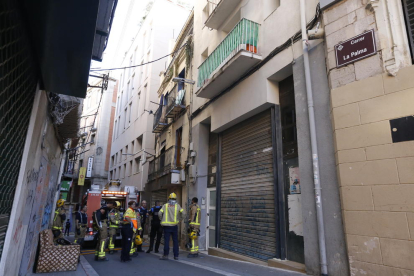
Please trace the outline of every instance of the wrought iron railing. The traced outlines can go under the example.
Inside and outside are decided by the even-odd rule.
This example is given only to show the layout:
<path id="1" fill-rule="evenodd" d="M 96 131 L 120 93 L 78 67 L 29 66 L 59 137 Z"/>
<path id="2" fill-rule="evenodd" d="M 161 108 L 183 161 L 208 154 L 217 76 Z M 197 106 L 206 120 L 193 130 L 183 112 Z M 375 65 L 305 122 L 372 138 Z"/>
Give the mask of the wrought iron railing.
<path id="1" fill-rule="evenodd" d="M 178 90 L 178 86 L 176 85 L 168 95 L 166 114 L 166 117 L 171 118 L 172 118 L 177 114 L 183 109 L 185 108 L 185 91 L 184 89 Z"/>
<path id="2" fill-rule="evenodd" d="M 243 18 L 232 30 L 217 47 L 199 67 L 198 80 L 198 87 L 203 86 L 207 80 L 208 81 L 212 74 L 214 72 L 234 56 L 241 50 L 246 50 L 254 53 L 258 53 L 259 28 L 259 24 L 247 19 Z"/>
<path id="3" fill-rule="evenodd" d="M 168 173 L 173 169 L 177 169 L 177 148 L 176 146 L 172 146 L 164 152 L 162 153 L 151 161 L 149 163 L 148 180 L 151 181 L 164 175 Z M 178 161 L 178 165 L 180 164 Z"/>
<path id="4" fill-rule="evenodd" d="M 167 119 L 165 115 L 166 110 L 166 106 L 162 105 L 164 106 L 160 106 L 154 114 L 153 128 L 153 132 L 161 132 L 163 128 L 167 125 Z"/>

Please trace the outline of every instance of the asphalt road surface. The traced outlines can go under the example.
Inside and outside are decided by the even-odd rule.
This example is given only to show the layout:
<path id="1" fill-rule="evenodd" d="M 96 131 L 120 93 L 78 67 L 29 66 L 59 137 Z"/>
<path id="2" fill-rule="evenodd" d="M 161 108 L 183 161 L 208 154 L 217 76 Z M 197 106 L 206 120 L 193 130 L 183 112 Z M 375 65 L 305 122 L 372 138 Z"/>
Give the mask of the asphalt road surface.
<path id="1" fill-rule="evenodd" d="M 111 275 L 120 276 L 141 275 L 150 276 L 154 275 L 173 276 L 191 276 L 224 275 L 228 276 L 245 275 L 262 276 L 266 275 L 289 276 L 304 276 L 304 274 L 277 269 L 250 263 L 232 260 L 201 254 L 199 258 L 194 259 L 187 258 L 187 252 L 181 252 L 179 260 L 175 261 L 170 252 L 170 258 L 167 262 L 159 260 L 160 254 L 154 254 L 140 253 L 138 257 L 134 258 L 131 262 L 123 263 L 120 262 L 120 250 L 116 254 L 112 255 L 107 254 L 109 261 L 105 262 L 100 262 L 94 261 L 94 254 L 83 255 L 96 272 L 100 275 Z"/>

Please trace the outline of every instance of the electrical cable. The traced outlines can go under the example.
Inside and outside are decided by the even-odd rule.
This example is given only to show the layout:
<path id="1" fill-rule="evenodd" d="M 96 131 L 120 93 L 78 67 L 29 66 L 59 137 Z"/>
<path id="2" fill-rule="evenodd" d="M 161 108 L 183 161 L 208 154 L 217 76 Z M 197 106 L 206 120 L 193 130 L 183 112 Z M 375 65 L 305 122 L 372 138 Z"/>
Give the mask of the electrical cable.
<path id="1" fill-rule="evenodd" d="M 152 61 L 151 61 L 137 65 L 130 66 L 124 67 L 115 68 L 101 69 L 93 68 L 89 71 L 93 72 L 98 71 L 108 71 L 124 69 L 133 68 L 142 66 L 153 63 L 160 60 L 170 56 L 173 55 L 174 55 L 184 47 L 185 47 L 187 43 L 184 43 L 180 48 L 173 52 L 169 54 Z"/>
<path id="2" fill-rule="evenodd" d="M 260 62 L 256 65 L 223 91 L 223 92 L 217 95 L 194 111 L 191 116 L 191 120 L 200 114 L 201 110 L 202 111 L 212 103 L 225 94 L 230 91 L 239 84 L 261 68 L 263 66 L 275 56 L 284 50 L 292 46 L 292 42 L 294 43 L 301 40 L 302 36 L 301 29 L 285 42 L 281 45 L 277 47 L 267 56 Z M 314 17 L 307 25 L 308 30 L 312 28 L 319 19 L 321 14 L 320 11 L 320 3 L 316 7 L 316 12 Z"/>

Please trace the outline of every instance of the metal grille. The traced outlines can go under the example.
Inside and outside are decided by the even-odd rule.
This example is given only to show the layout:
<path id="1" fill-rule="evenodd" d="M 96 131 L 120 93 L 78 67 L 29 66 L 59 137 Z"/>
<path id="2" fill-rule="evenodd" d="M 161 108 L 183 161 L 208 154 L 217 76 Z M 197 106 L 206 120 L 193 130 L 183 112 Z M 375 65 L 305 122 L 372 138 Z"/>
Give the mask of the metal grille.
<path id="1" fill-rule="evenodd" d="M 221 237 L 220 244 L 222 248 L 236 253 L 263 260 L 267 260 L 276 257 L 275 199 L 274 186 L 272 136 L 271 120 L 270 111 L 266 111 L 239 124 L 224 132 L 222 137 L 222 167 L 221 190 Z"/>
<path id="2" fill-rule="evenodd" d="M 407 27 L 407 31 L 410 43 L 412 58 L 413 62 L 414 60 L 414 0 L 403 0 L 403 4 L 404 8 L 406 25 Z"/>
<path id="3" fill-rule="evenodd" d="M 13 0 L 3 0 L 0 5 L 0 258 L 2 253 L 4 241 L 13 202 L 25 141 L 27 131 L 37 83 L 36 72 L 33 64 L 27 36 L 23 27 L 21 14 L 17 7 L 17 1 Z"/>

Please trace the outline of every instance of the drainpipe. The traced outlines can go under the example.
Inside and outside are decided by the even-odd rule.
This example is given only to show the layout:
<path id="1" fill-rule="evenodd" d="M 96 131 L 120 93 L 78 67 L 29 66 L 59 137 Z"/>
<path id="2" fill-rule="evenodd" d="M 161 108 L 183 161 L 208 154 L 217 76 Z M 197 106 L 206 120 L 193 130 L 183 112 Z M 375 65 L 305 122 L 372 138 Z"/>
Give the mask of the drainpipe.
<path id="1" fill-rule="evenodd" d="M 314 108 L 313 95 L 310 72 L 308 49 L 308 42 L 305 6 L 305 0 L 300 0 L 301 24 L 302 33 L 303 51 L 306 85 L 308 105 L 309 120 L 311 145 L 313 164 L 314 185 L 316 205 L 316 212 L 318 229 L 319 249 L 321 268 L 321 276 L 328 276 L 326 251 L 325 238 L 325 234 L 323 212 L 321 194 L 321 188 L 319 176 L 320 176 L 319 169 L 319 164 L 316 132 Z"/>

